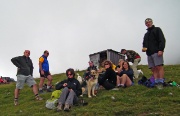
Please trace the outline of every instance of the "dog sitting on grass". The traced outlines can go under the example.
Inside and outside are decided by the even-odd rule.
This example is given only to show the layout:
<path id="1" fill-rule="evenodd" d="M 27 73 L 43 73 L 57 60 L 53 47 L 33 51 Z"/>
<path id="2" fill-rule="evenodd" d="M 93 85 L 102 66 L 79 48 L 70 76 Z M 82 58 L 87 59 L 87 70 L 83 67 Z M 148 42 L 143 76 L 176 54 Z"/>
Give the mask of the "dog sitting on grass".
<path id="1" fill-rule="evenodd" d="M 98 77 L 99 75 L 98 72 L 96 70 L 91 70 L 91 72 L 89 76 L 89 79 L 88 80 L 86 80 L 86 83 L 87 83 L 88 96 L 90 99 L 92 96 L 97 96 L 95 95 L 95 88 L 98 82 Z M 92 95 L 92 96 L 91 95 Z"/>
<path id="2" fill-rule="evenodd" d="M 77 80 L 78 80 L 81 85 L 83 81 L 83 80 L 81 76 L 77 73 Z"/>
<path id="3" fill-rule="evenodd" d="M 99 75 L 97 71 L 95 70 L 91 70 L 90 75 L 84 78 L 79 78 L 79 80 L 77 76 L 77 79 L 78 81 L 83 83 L 81 83 L 82 89 L 82 95 L 79 96 L 82 97 L 83 97 L 84 94 L 88 94 L 88 97 L 91 98 L 92 96 L 90 95 L 97 96 L 94 94 L 97 94 L 97 90 L 94 89 L 96 88 L 98 81 L 98 77 Z"/>

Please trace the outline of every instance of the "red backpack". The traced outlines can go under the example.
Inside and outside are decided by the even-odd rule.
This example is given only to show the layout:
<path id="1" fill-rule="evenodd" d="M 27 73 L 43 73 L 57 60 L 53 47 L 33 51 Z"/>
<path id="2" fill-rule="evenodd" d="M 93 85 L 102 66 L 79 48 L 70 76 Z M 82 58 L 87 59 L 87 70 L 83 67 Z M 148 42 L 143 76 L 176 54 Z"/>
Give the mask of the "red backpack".
<path id="1" fill-rule="evenodd" d="M 0 83 L 4 83 L 4 81 L 1 77 L 0 79 Z"/>

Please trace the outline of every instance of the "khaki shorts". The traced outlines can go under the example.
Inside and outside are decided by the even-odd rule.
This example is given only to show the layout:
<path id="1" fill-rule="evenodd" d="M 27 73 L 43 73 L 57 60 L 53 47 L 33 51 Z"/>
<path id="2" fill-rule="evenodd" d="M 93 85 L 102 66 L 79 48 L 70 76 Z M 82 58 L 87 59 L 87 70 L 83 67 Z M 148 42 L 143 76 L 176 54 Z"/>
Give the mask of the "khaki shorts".
<path id="1" fill-rule="evenodd" d="M 16 86 L 17 89 L 22 89 L 24 87 L 24 83 L 25 83 L 30 87 L 32 87 L 32 85 L 36 84 L 35 80 L 34 79 L 31 75 L 27 76 L 21 75 L 17 75 L 17 79 Z"/>
<path id="2" fill-rule="evenodd" d="M 152 55 L 147 57 L 148 59 L 148 67 L 151 68 L 155 67 L 156 66 L 163 65 L 164 63 L 163 56 L 158 56 L 158 53 L 156 53 L 152 54 Z"/>

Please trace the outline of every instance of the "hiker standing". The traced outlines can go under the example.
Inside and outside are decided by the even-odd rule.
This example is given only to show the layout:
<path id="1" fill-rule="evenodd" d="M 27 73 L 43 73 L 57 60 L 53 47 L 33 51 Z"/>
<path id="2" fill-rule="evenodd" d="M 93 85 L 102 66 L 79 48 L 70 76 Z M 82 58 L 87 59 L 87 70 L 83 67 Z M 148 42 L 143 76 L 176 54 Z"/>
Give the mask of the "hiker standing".
<path id="1" fill-rule="evenodd" d="M 31 87 L 35 95 L 35 99 L 38 100 L 42 100 L 42 99 L 38 94 L 38 89 L 35 81 L 33 77 L 33 65 L 32 61 L 29 56 L 30 56 L 30 52 L 29 50 L 25 50 L 24 53 L 24 55 L 22 56 L 15 57 L 11 59 L 12 63 L 18 68 L 17 73 L 17 78 L 16 87 L 14 93 L 15 98 L 14 99 L 14 104 L 17 105 L 18 105 L 18 99 L 20 90 L 23 88 L 25 82 L 29 87 Z"/>
<path id="2" fill-rule="evenodd" d="M 163 56 L 165 45 L 166 40 L 165 39 L 164 35 L 162 31 L 159 27 L 155 27 L 151 18 L 147 18 L 145 21 L 145 25 L 147 26 L 147 31 L 144 36 L 143 43 L 143 47 L 142 51 L 145 52 L 146 52 L 147 56 L 148 63 L 148 67 L 152 70 L 154 78 L 155 78 L 155 83 L 158 84 L 162 85 L 164 82 L 164 70 L 163 65 L 164 63 Z"/>
<path id="3" fill-rule="evenodd" d="M 52 92 L 51 88 L 52 78 L 51 74 L 49 70 L 49 64 L 47 58 L 49 56 L 49 52 L 46 50 L 45 50 L 43 55 L 39 58 L 39 68 L 40 78 L 39 89 L 39 93 L 43 93 L 43 89 L 42 89 L 45 78 L 47 78 L 48 81 L 47 86 L 47 92 Z"/>
<path id="4" fill-rule="evenodd" d="M 134 77 L 137 78 L 138 78 L 139 74 L 137 70 L 137 67 L 139 63 L 141 60 L 141 59 L 140 55 L 136 52 L 132 50 L 121 49 L 121 54 L 123 54 L 127 56 L 127 60 L 125 61 L 132 62 L 133 63 L 132 68 L 134 73 Z"/>

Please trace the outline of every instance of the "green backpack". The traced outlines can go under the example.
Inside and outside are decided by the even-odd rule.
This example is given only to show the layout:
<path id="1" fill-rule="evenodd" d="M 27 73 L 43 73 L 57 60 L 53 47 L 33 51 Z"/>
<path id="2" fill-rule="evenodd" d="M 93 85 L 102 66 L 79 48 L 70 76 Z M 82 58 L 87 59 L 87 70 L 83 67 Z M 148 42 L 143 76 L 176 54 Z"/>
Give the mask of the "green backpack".
<path id="1" fill-rule="evenodd" d="M 60 90 L 56 90 L 52 92 L 51 98 L 46 101 L 46 106 L 45 104 L 46 108 L 51 109 L 56 109 L 56 108 L 58 104 L 58 98 L 61 96 L 59 95 L 63 92 Z"/>
<path id="2" fill-rule="evenodd" d="M 61 96 L 59 95 L 63 92 L 60 90 L 56 90 L 52 92 L 51 98 L 55 98 L 57 99 Z"/>

